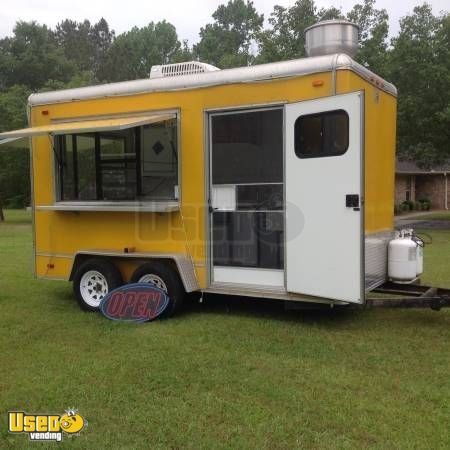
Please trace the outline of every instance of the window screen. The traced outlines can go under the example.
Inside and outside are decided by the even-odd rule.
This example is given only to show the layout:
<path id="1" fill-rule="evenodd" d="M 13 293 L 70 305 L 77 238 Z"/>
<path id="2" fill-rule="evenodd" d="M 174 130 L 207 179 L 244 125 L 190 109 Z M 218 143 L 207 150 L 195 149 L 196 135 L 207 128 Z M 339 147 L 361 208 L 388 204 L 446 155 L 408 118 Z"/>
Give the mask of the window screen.
<path id="1" fill-rule="evenodd" d="M 282 269 L 284 265 L 284 229 L 283 214 L 279 212 L 247 212 L 243 211 L 233 212 L 216 211 L 213 215 L 213 264 L 223 266 L 250 267 L 272 269 Z"/>
<path id="2" fill-rule="evenodd" d="M 134 130 L 125 130 L 116 132 L 102 133 L 99 135 L 100 143 L 100 156 L 99 163 L 101 174 L 101 178 L 102 196 L 104 200 L 127 200 L 136 198 L 137 185 L 136 180 L 136 163 L 135 140 Z"/>
<path id="3" fill-rule="evenodd" d="M 295 153 L 300 158 L 312 158 L 343 155 L 347 150 L 349 143 L 349 118 L 347 113 L 343 110 L 338 110 L 301 116 L 296 120 L 294 128 L 295 144 Z"/>
<path id="4" fill-rule="evenodd" d="M 212 184 L 221 184 L 264 183 L 283 183 L 283 113 L 281 109 L 258 111 L 218 115 L 212 117 L 212 144 L 213 148 L 212 169 Z"/>
<path id="5" fill-rule="evenodd" d="M 175 200 L 178 181 L 178 163 L 177 124 L 176 120 L 167 120 L 162 122 L 123 130 L 61 135 L 57 137 L 57 160 L 59 179 L 59 199 L 67 201 L 89 201 L 94 200 L 117 201 L 150 200 Z"/>
<path id="6" fill-rule="evenodd" d="M 61 137 L 70 140 L 71 138 L 74 145 L 74 150 L 76 157 L 76 163 L 74 166 L 74 178 L 77 189 L 72 196 L 63 197 L 64 200 L 70 200 L 74 199 L 85 200 L 97 200 L 96 166 L 95 162 L 96 158 L 95 151 L 95 135 L 73 135 L 74 140 L 71 135 Z M 64 177 L 61 181 L 63 186 L 65 185 L 65 180 Z"/>
<path id="7" fill-rule="evenodd" d="M 177 125 L 176 120 L 170 120 L 162 123 L 153 124 L 142 127 L 142 149 L 141 153 L 142 167 L 142 194 L 146 197 L 154 199 L 165 199 L 174 197 L 174 188 L 178 183 L 178 165 L 177 142 Z"/>

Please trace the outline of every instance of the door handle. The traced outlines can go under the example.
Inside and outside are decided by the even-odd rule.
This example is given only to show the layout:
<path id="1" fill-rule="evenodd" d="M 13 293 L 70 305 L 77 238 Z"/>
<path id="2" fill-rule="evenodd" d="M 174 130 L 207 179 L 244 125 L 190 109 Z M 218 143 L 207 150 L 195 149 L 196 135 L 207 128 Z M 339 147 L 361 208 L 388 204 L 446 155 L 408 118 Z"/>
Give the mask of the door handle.
<path id="1" fill-rule="evenodd" d="M 356 211 L 359 211 L 360 209 L 360 199 L 358 194 L 347 194 L 345 204 L 347 208 L 352 208 Z"/>

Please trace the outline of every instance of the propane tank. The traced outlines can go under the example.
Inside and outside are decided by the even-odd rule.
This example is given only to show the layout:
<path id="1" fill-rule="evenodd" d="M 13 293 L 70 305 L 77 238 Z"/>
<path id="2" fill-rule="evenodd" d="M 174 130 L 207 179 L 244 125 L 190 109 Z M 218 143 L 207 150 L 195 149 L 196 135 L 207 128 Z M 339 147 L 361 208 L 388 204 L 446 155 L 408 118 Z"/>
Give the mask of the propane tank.
<path id="1" fill-rule="evenodd" d="M 417 257 L 418 253 L 417 250 L 418 244 L 413 240 L 409 230 L 401 230 L 400 232 L 396 232 L 395 238 L 389 242 L 388 253 L 388 275 L 391 280 L 403 282 L 411 282 L 416 278 L 418 269 Z"/>

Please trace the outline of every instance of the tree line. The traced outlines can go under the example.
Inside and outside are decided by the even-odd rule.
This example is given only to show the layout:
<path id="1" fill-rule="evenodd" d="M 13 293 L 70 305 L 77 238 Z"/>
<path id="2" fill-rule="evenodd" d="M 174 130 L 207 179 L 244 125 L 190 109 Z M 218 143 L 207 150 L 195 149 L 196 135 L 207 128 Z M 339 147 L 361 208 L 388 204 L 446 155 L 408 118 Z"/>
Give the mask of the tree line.
<path id="1" fill-rule="evenodd" d="M 212 64 L 220 68 L 237 67 L 304 57 L 304 29 L 318 21 L 330 19 L 347 19 L 359 25 L 360 50 L 355 59 L 366 67 L 395 84 L 399 90 L 398 107 L 398 154 L 404 158 L 412 158 L 424 167 L 450 159 L 450 16 L 447 11 L 435 16 L 430 5 L 425 3 L 400 20 L 398 34 L 389 40 L 389 18 L 386 9 L 376 9 L 375 0 L 363 0 L 346 12 L 334 7 L 319 9 L 314 0 L 298 0 L 290 7 L 275 5 L 266 25 L 263 14 L 258 12 L 252 1 L 231 0 L 215 9 L 211 22 L 200 28 L 198 43 L 191 45 L 186 41 L 181 41 L 174 25 L 166 21 L 151 22 L 145 27 L 134 27 L 118 36 L 103 17 L 96 24 L 89 21 L 78 22 L 68 19 L 62 21 L 53 28 L 34 22 L 17 22 L 12 35 L 0 40 L 0 131 L 26 127 L 26 105 L 28 95 L 33 92 L 75 87 L 149 77 L 151 66 L 195 59 Z M 28 204 L 30 199 L 27 152 L 14 149 L 1 149 L 0 154 L 0 197 L 8 207 L 18 207 Z"/>

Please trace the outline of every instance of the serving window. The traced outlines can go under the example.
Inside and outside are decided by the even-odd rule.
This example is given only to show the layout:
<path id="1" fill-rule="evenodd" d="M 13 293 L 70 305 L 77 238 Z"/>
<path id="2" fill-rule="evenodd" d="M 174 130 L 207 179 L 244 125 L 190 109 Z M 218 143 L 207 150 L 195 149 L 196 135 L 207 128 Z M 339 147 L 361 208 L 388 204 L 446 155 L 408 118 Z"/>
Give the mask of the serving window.
<path id="1" fill-rule="evenodd" d="M 55 137 L 58 180 L 58 201 L 135 201 L 176 200 L 178 196 L 178 158 L 177 125 L 176 118 L 120 130 L 113 130 L 59 135 Z"/>

